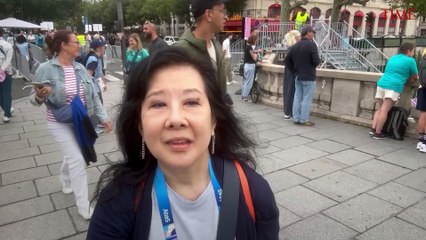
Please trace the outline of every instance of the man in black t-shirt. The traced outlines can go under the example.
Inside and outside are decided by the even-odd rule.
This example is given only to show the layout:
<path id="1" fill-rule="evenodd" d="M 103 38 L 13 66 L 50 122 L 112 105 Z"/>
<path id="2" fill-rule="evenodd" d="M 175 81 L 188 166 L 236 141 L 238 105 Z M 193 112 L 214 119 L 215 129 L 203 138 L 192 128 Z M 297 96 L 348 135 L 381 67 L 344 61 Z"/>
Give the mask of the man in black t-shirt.
<path id="1" fill-rule="evenodd" d="M 148 46 L 148 51 L 150 55 L 152 55 L 158 50 L 164 47 L 168 47 L 168 45 L 163 39 L 159 38 L 157 34 L 157 30 L 156 25 L 148 21 L 146 21 L 143 27 L 144 37 L 146 39 L 150 42 Z"/>

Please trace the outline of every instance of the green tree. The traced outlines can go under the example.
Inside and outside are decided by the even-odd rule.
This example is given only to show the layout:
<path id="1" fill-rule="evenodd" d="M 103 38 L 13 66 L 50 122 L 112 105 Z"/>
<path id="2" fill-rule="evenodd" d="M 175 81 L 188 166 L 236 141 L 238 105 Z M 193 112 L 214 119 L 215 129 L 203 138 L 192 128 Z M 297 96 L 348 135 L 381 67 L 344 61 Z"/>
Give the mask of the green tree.
<path id="1" fill-rule="evenodd" d="M 67 25 L 75 25 L 81 17 L 77 17 L 77 13 L 81 12 L 81 6 L 82 8 L 81 0 L 54 0 L 56 1 L 48 0 L 34 0 L 30 1 L 26 0 L 0 0 L 0 17 L 3 18 L 9 17 L 13 17 L 38 24 L 43 21 L 51 21 L 55 22 L 55 28 L 63 28 Z"/>
<path id="2" fill-rule="evenodd" d="M 247 0 L 234 0 L 226 3 L 226 6 L 228 13 L 229 16 L 238 15 L 240 15 L 241 16 L 246 5 Z"/>
<path id="3" fill-rule="evenodd" d="M 368 1 L 369 3 L 369 0 L 333 0 L 333 5 L 331 17 L 331 22 L 338 22 L 340 19 L 341 8 L 346 5 L 361 4 L 359 5 L 365 6 Z"/>
<path id="4" fill-rule="evenodd" d="M 308 3 L 308 0 L 294 0 L 292 5 L 290 2 L 290 0 L 282 0 L 281 7 L 280 21 L 283 22 L 289 22 L 290 14 L 293 9 L 298 6 L 305 5 Z"/>

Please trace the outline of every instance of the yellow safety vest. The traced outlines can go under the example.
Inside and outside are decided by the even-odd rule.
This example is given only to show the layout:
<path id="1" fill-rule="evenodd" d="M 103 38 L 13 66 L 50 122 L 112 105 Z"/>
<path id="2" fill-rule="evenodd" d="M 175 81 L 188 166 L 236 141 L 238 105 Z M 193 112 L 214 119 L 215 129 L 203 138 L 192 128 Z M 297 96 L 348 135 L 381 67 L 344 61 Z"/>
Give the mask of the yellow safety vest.
<path id="1" fill-rule="evenodd" d="M 85 46 L 86 45 L 85 36 L 83 35 L 78 35 L 77 38 L 81 46 Z"/>
<path id="2" fill-rule="evenodd" d="M 306 22 L 308 18 L 308 14 L 306 12 L 302 17 L 301 13 L 303 12 L 298 12 L 295 20 L 295 29 L 298 30 L 300 26 L 304 25 Z"/>

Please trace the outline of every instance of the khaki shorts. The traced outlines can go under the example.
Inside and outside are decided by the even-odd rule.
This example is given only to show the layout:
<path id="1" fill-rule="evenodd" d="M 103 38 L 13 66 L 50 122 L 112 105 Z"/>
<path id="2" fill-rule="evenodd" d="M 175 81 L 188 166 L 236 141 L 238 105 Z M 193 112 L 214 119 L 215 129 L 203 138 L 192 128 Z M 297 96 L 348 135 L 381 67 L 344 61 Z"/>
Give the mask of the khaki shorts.
<path id="1" fill-rule="evenodd" d="M 400 94 L 401 93 L 394 92 L 396 91 L 384 89 L 380 87 L 377 87 L 377 91 L 375 97 L 376 99 L 380 99 L 385 100 L 383 99 L 389 98 L 393 100 L 394 102 L 398 101 Z"/>

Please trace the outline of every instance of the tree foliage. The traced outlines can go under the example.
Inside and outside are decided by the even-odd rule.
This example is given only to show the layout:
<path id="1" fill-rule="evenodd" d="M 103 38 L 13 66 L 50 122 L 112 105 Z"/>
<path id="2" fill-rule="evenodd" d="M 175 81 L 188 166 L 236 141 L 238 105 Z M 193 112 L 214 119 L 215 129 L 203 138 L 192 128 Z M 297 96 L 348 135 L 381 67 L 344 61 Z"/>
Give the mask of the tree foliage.
<path id="1" fill-rule="evenodd" d="M 344 6 L 348 5 L 359 4 L 363 6 L 365 6 L 369 0 L 333 0 L 333 4 L 331 18 L 331 22 L 337 22 L 340 20 L 341 8 Z"/>
<path id="2" fill-rule="evenodd" d="M 305 5 L 308 3 L 308 0 L 296 0 L 292 1 L 293 3 L 289 0 L 282 0 L 281 7 L 281 13 L 280 18 L 282 22 L 288 22 L 290 17 L 290 14 L 293 9 L 298 6 Z"/>
<path id="3" fill-rule="evenodd" d="M 241 16 L 246 5 L 247 0 L 233 0 L 226 3 L 226 6 L 229 16 L 238 15 L 240 15 Z"/>
<path id="4" fill-rule="evenodd" d="M 43 21 L 54 21 L 58 27 L 65 27 L 65 25 L 74 25 L 81 21 L 81 17 L 76 16 L 76 13 L 82 12 L 82 5 L 81 0 L 30 0 L 32 1 L 24 0 L 0 0 L 0 19 L 9 17 L 13 17 L 38 24 Z"/>

